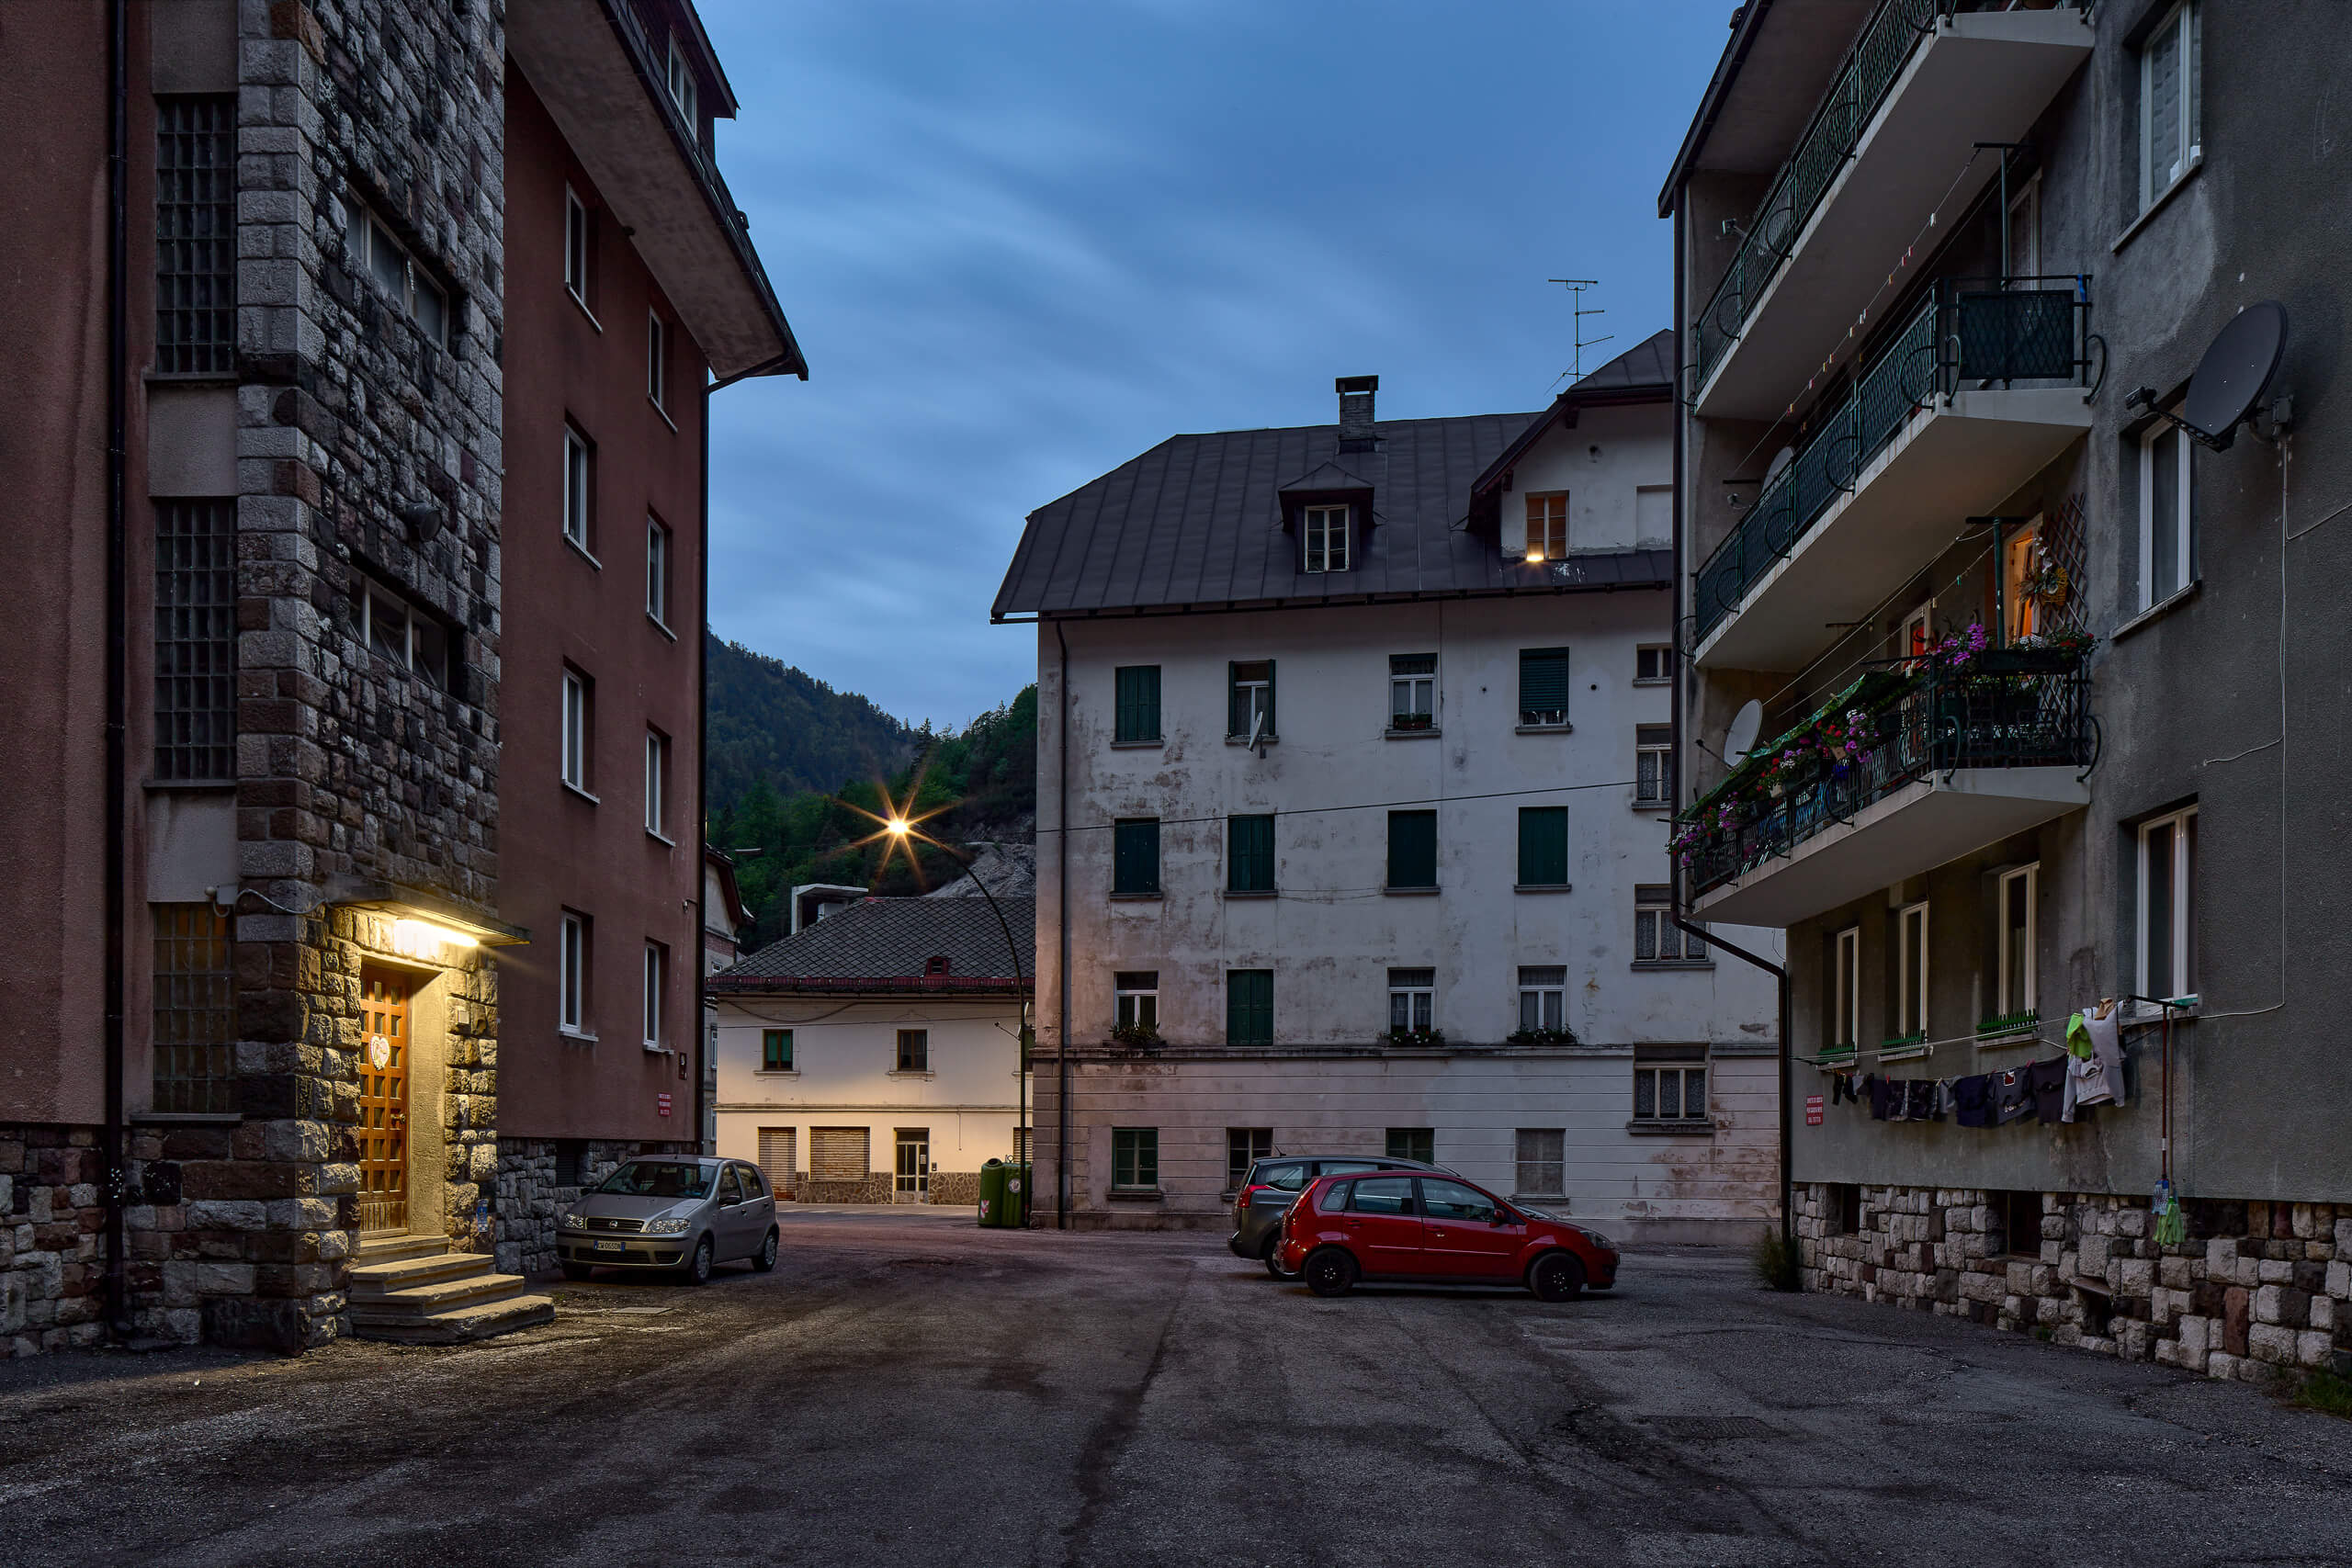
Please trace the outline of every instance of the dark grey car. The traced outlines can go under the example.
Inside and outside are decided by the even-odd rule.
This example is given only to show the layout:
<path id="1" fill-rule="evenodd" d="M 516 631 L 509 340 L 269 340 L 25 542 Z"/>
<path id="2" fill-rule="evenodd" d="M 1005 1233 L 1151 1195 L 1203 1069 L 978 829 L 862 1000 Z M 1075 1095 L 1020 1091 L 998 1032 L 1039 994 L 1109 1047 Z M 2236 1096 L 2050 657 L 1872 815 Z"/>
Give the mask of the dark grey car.
<path id="1" fill-rule="evenodd" d="M 1403 1157 L 1360 1156 L 1283 1156 L 1262 1157 L 1253 1160 L 1237 1193 L 1234 1208 L 1234 1230 L 1227 1245 L 1238 1257 L 1260 1260 L 1273 1278 L 1286 1278 L 1276 1258 L 1281 1222 L 1289 1206 L 1315 1178 L 1324 1175 L 1394 1169 L 1454 1174 L 1433 1165 Z"/>
<path id="2" fill-rule="evenodd" d="M 778 1239 L 774 1199 L 759 1168 L 742 1161 L 704 1156 L 641 1156 L 625 1163 L 566 1211 L 560 1219 L 559 1254 L 562 1274 L 572 1280 L 587 1279 L 594 1268 L 678 1269 L 693 1283 L 706 1282 L 717 1263 L 742 1258 L 762 1273 L 775 1268 Z"/>

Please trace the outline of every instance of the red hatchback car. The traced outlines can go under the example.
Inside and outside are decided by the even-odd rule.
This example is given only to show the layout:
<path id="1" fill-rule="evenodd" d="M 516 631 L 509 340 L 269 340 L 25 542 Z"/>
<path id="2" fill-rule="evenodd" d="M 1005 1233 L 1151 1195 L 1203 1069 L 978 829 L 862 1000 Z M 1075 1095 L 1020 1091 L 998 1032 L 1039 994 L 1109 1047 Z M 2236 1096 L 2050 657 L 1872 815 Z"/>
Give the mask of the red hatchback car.
<path id="1" fill-rule="evenodd" d="M 1457 1178 L 1395 1173 L 1323 1176 L 1306 1188 L 1284 1217 L 1280 1253 L 1285 1271 L 1302 1276 L 1317 1295 L 1340 1296 L 1363 1279 L 1522 1284 L 1546 1302 L 1570 1300 L 1585 1288 L 1606 1289 L 1613 1285 L 1621 1254 L 1605 1235 L 1534 1211 L 1520 1209 Z"/>

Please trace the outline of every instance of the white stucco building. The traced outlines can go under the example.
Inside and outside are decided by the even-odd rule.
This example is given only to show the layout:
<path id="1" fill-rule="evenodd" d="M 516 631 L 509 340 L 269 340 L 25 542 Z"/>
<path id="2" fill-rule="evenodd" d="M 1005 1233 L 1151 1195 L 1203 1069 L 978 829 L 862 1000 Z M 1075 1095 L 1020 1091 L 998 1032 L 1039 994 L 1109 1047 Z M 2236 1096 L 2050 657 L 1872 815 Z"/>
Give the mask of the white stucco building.
<path id="1" fill-rule="evenodd" d="M 983 1162 L 1013 1157 L 1021 1102 L 1019 1033 L 1033 957 L 1034 899 L 999 894 L 1004 924 L 984 897 L 860 898 L 716 975 L 707 983 L 716 1011 L 717 1153 L 760 1163 L 783 1201 L 973 1203 Z"/>
<path id="2" fill-rule="evenodd" d="M 1771 1210 L 1776 1175 L 1774 991 L 1768 976 L 1692 944 L 1668 919 L 1665 753 L 1670 719 L 1671 341 L 1661 335 L 1583 380 L 1541 414 L 1375 423 L 1372 378 L 1340 381 L 1340 424 L 1177 438 L 1033 514 L 996 611 L 1038 616 L 1040 643 L 1038 1205 L 1078 1224 L 1217 1224 L 1252 1154 L 1387 1151 L 1434 1159 L 1481 1183 L 1627 1231 L 1692 1238 L 1748 1233 Z"/>

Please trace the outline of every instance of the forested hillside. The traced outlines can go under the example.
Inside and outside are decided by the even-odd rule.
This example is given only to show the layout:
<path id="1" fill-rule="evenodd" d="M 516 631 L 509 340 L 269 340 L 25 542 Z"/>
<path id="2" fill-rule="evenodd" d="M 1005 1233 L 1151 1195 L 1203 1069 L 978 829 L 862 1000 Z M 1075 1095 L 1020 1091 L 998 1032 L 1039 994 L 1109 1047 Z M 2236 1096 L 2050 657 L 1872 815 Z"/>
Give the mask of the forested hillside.
<path id="1" fill-rule="evenodd" d="M 707 808 L 716 817 L 763 782 L 780 795 L 833 788 L 846 781 L 894 773 L 912 761 L 922 735 L 859 694 L 838 692 L 797 669 L 716 637 L 706 637 L 709 698 L 706 778 Z"/>

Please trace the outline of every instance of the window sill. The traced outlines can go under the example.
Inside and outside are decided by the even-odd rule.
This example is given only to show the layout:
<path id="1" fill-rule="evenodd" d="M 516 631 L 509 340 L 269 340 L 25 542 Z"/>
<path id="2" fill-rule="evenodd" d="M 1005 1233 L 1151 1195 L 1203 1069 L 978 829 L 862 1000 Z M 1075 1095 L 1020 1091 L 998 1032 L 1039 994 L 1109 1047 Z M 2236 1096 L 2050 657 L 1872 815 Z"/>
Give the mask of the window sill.
<path id="1" fill-rule="evenodd" d="M 2110 243 L 2110 254 L 2120 253 L 2174 197 L 2201 170 L 2202 159 L 2200 151 L 2192 155 L 2186 169 L 2165 190 L 2158 195 Z"/>
<path id="2" fill-rule="evenodd" d="M 1629 967 L 1636 971 L 1712 970 L 1715 965 L 1713 959 L 1641 960 L 1631 961 Z"/>
<path id="3" fill-rule="evenodd" d="M 564 780 L 561 785 L 566 792 L 582 799 L 591 805 L 601 805 L 599 797 L 569 780 Z"/>
<path id="4" fill-rule="evenodd" d="M 2109 645 L 2120 643 L 2149 624 L 2165 616 L 2197 595 L 2201 588 L 2201 577 L 2191 580 L 2180 589 L 2122 623 L 2109 637 Z"/>
<path id="5" fill-rule="evenodd" d="M 1442 736 L 1442 730 L 1434 727 L 1418 728 L 1390 728 L 1382 731 L 1385 739 L 1435 739 Z"/>
<path id="6" fill-rule="evenodd" d="M 167 371 L 150 369 L 143 374 L 142 380 L 151 385 L 198 386 L 209 385 L 233 387 L 240 383 L 240 376 L 234 371 Z"/>
<path id="7" fill-rule="evenodd" d="M 1164 746 L 1164 737 L 1151 737 L 1149 738 L 1121 740 L 1114 740 L 1108 743 L 1112 749 L 1147 749 L 1159 748 Z"/>
<path id="8" fill-rule="evenodd" d="M 936 1077 L 935 1070 L 893 1069 L 887 1072 L 886 1076 L 892 1078 L 908 1079 L 931 1079 Z"/>
<path id="9" fill-rule="evenodd" d="M 222 793 L 234 792 L 238 787 L 238 781 L 233 779 L 213 780 L 159 780 L 151 778 L 142 782 L 141 788 L 150 793 Z"/>
<path id="10" fill-rule="evenodd" d="M 1158 1202 L 1164 1201 L 1166 1195 L 1163 1190 L 1156 1189 L 1111 1189 L 1106 1195 L 1109 1201 L 1144 1202 Z"/>
<path id="11" fill-rule="evenodd" d="M 1669 687 L 1672 683 L 1671 677 L 1661 677 L 1645 678 L 1635 677 L 1630 684 L 1639 687 Z"/>
<path id="12" fill-rule="evenodd" d="M 648 401 L 673 434 L 677 433 L 677 426 L 662 403 L 649 393 Z"/>
<path id="13" fill-rule="evenodd" d="M 1626 1123 L 1626 1131 L 1633 1135 L 1658 1136 L 1712 1137 L 1715 1130 L 1712 1118 L 1673 1120 L 1645 1119 L 1636 1117 Z"/>
<path id="14" fill-rule="evenodd" d="M 564 541 L 586 561 L 593 567 L 601 571 L 601 561 L 579 540 L 567 532 L 562 535 Z"/>
<path id="15" fill-rule="evenodd" d="M 578 291 L 566 283 L 565 292 L 594 330 L 601 335 L 604 329 L 585 300 Z"/>
<path id="16" fill-rule="evenodd" d="M 1554 885 L 1515 885 L 1513 890 L 1515 894 L 1534 895 L 1566 894 L 1573 891 L 1573 884 L 1564 883 Z"/>
<path id="17" fill-rule="evenodd" d="M 1269 899 L 1279 897 L 1279 889 L 1226 889 L 1222 896 L 1227 899 Z"/>
<path id="18" fill-rule="evenodd" d="M 1442 888 L 1433 886 L 1384 886 L 1382 891 L 1385 897 L 1435 897 L 1440 895 Z"/>
<path id="19" fill-rule="evenodd" d="M 647 836 L 672 849 L 677 848 L 675 841 L 667 835 L 662 833 L 656 829 L 648 828 L 646 831 Z"/>
<path id="20" fill-rule="evenodd" d="M 646 617 L 650 624 L 666 638 L 673 643 L 678 640 L 676 633 L 661 618 L 649 612 Z"/>
<path id="21" fill-rule="evenodd" d="M 558 1025 L 557 1033 L 560 1039 L 580 1044 L 592 1045 L 598 1043 L 598 1038 L 595 1034 L 572 1028 Z"/>
<path id="22" fill-rule="evenodd" d="M 796 1078 L 801 1075 L 797 1069 L 786 1068 L 763 1068 L 754 1070 L 753 1076 L 757 1077 L 789 1078 Z"/>
<path id="23" fill-rule="evenodd" d="M 1558 724 L 1521 724 L 1515 727 L 1515 733 L 1525 735 L 1532 734 L 1568 734 L 1573 732 L 1573 724 L 1565 722 Z"/>
<path id="24" fill-rule="evenodd" d="M 641 1043 L 643 1051 L 648 1055 L 668 1055 L 673 1054 L 672 1048 L 664 1043 L 653 1041 L 646 1041 Z"/>
<path id="25" fill-rule="evenodd" d="M 1249 748 L 1252 743 L 1248 737 L 1228 735 L 1224 740 L 1227 746 Z M 1260 737 L 1258 744 L 1271 744 L 1278 742 L 1280 737 L 1270 733 Z"/>
<path id="26" fill-rule="evenodd" d="M 1673 810 L 1671 803 L 1651 800 L 1643 800 L 1636 798 L 1631 808 L 1638 812 L 1662 813 Z"/>
<path id="27" fill-rule="evenodd" d="M 241 1112 L 176 1112 L 145 1111 L 128 1112 L 127 1121 L 135 1125 L 187 1126 L 238 1125 L 244 1120 Z"/>
<path id="28" fill-rule="evenodd" d="M 1112 902 L 1159 902 L 1164 899 L 1164 894 L 1157 891 L 1149 892 L 1113 892 L 1107 896 Z"/>

